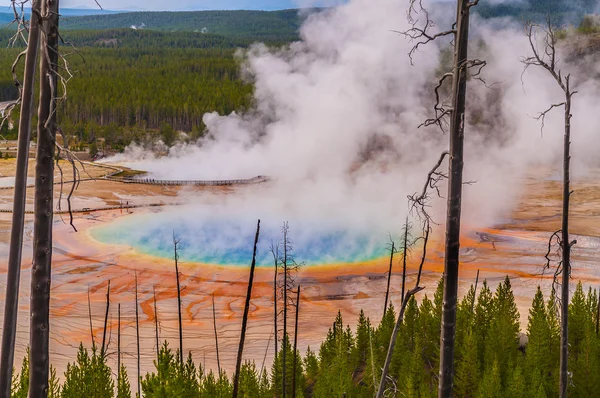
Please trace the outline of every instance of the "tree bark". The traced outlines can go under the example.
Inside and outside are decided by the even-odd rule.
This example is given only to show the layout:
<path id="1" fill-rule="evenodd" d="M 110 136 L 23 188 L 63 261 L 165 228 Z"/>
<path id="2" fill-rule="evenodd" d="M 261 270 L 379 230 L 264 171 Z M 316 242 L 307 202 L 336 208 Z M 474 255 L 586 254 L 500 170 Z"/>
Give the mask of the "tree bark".
<path id="1" fill-rule="evenodd" d="M 174 246 L 174 255 L 176 275 L 177 291 L 178 313 L 179 338 L 179 356 L 181 369 L 183 369 L 183 347 L 182 324 L 181 301 L 181 293 L 180 280 L 178 268 L 178 254 L 177 249 L 178 241 L 176 240 L 174 234 L 173 238 Z"/>
<path id="2" fill-rule="evenodd" d="M 254 274 L 256 262 L 256 257 L 257 247 L 260 230 L 260 220 L 258 220 L 254 244 L 252 261 L 250 270 L 250 274 L 243 316 L 241 334 L 236 363 L 236 370 L 234 376 L 233 391 L 232 398 L 237 398 L 239 386 L 239 375 L 240 373 L 244 346 L 246 331 L 249 309 L 252 293 Z"/>
<path id="3" fill-rule="evenodd" d="M 563 398 L 567 397 L 568 383 L 568 314 L 569 294 L 570 260 L 571 243 L 569 240 L 569 221 L 570 189 L 570 131 L 571 109 L 571 96 L 569 79 L 567 76 L 566 83 L 565 122 L 563 172 L 563 200 L 562 223 L 562 275 L 561 298 L 561 342 L 560 365 L 560 397 Z"/>
<path id="4" fill-rule="evenodd" d="M 38 113 L 38 136 L 35 189 L 33 263 L 31 272 L 30 321 L 30 373 L 29 398 L 46 397 L 48 390 L 49 364 L 49 328 L 52 244 L 53 202 L 54 163 L 56 127 L 56 97 L 58 52 L 59 0 L 55 0 L 42 3 L 42 15 L 48 15 L 43 24 L 43 31 L 40 50 L 42 53 L 40 69 L 40 99 Z"/>
<path id="5" fill-rule="evenodd" d="M 217 361 L 219 376 L 221 373 L 220 360 L 219 351 L 219 347 L 217 330 L 216 321 L 216 316 L 215 305 L 214 294 L 213 292 L 212 299 L 213 319 L 214 332 L 215 340 L 215 344 Z"/>
<path id="6" fill-rule="evenodd" d="M 26 198 L 27 177 L 31 134 L 31 124 L 33 115 L 35 74 L 37 63 L 40 32 L 40 23 L 37 14 L 33 11 L 31 15 L 23 83 L 23 89 L 21 93 L 21 109 L 18 139 L 17 162 L 13 204 L 13 208 L 6 288 L 5 306 L 0 364 L 0 398 L 10 397 L 14 359 L 14 350 L 16 338 L 20 281 Z M 31 6 L 34 11 L 40 11 L 40 0 L 33 0 Z"/>
<path id="7" fill-rule="evenodd" d="M 459 259 L 461 207 L 463 178 L 463 153 L 465 114 L 468 49 L 469 21 L 469 0 L 458 0 L 457 5 L 457 21 L 455 41 L 455 51 L 452 93 L 452 106 L 450 133 L 450 152 L 447 213 L 446 224 L 446 234 L 444 276 L 443 307 L 441 331 L 439 383 L 438 397 L 443 398 L 451 397 L 453 389 L 454 363 L 454 354 L 456 323 Z"/>
<path id="8" fill-rule="evenodd" d="M 301 287 L 302 286 L 298 285 L 297 294 L 296 305 L 295 324 L 294 341 L 293 356 L 294 354 L 293 373 L 292 394 L 293 398 L 296 398 L 296 380 L 297 356 L 297 350 L 298 328 L 299 313 L 300 301 L 300 295 Z M 392 251 L 393 253 L 393 248 Z"/>
<path id="9" fill-rule="evenodd" d="M 389 270 L 388 272 L 387 285 L 385 298 L 383 316 L 385 316 L 388 306 L 388 302 L 390 286 L 391 280 L 393 263 L 393 259 L 395 248 L 395 244 L 392 240 L 392 244 L 390 252 Z"/>
<path id="10" fill-rule="evenodd" d="M 102 343 L 101 350 L 101 355 L 104 359 L 106 352 L 106 335 L 108 320 L 109 311 L 110 307 L 110 279 L 108 282 L 107 295 L 106 310 L 105 315 L 104 326 Z"/>

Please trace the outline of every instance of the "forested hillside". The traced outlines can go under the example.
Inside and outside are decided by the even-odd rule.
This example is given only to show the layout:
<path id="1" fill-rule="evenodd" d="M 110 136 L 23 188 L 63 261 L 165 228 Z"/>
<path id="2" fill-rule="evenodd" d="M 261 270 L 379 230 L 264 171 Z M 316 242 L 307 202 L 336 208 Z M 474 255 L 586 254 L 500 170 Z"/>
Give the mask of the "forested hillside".
<path id="1" fill-rule="evenodd" d="M 74 31 L 66 33 L 64 38 L 79 48 L 80 55 L 73 54 L 69 57 L 72 70 L 77 72 L 69 84 L 69 99 L 60 110 L 61 122 L 66 131 L 74 133 L 85 143 L 91 143 L 96 138 L 106 138 L 107 145 L 119 150 L 148 129 L 164 129 L 170 133 L 174 129 L 198 134 L 203 130 L 202 117 L 206 112 L 218 111 L 223 114 L 246 109 L 251 101 L 252 85 L 241 81 L 239 61 L 234 57 L 236 49 L 246 47 L 254 40 L 228 38 L 209 34 L 152 32 L 127 29 L 107 31 Z M 10 73 L 11 65 L 20 50 L 2 48 L 0 52 L 0 101 L 11 100 L 18 96 Z M 0 43 L 4 48 L 12 32 L 0 30 Z M 2 134 L 10 136 L 16 134 L 16 130 L 9 132 L 5 130 Z M 280 45 L 283 41 L 268 43 Z"/>
<path id="2" fill-rule="evenodd" d="M 294 39 L 298 37 L 298 30 L 306 13 L 299 14 L 298 10 L 286 10 L 269 12 L 240 10 L 242 11 L 208 11 L 186 12 L 147 12 L 125 13 L 108 16 L 91 16 L 64 18 L 61 22 L 62 29 L 118 29 L 144 26 L 144 29 L 166 31 L 178 31 L 201 32 L 253 39 L 253 40 Z"/>

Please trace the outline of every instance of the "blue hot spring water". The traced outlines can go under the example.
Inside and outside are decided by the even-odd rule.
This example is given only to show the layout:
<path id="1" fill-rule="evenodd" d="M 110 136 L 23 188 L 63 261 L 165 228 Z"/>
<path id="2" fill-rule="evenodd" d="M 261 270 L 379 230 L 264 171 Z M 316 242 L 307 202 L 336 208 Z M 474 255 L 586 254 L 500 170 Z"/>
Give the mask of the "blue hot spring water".
<path id="1" fill-rule="evenodd" d="M 169 259 L 173 259 L 173 233 L 179 241 L 179 254 L 181 261 L 232 266 L 249 266 L 251 262 L 256 225 L 256 220 L 208 214 L 198 215 L 174 212 L 130 216 L 91 230 L 92 236 L 101 243 L 127 245 L 144 254 Z M 294 259 L 307 265 L 321 265 L 369 261 L 386 256 L 388 238 L 387 234 L 338 226 L 334 223 L 299 221 L 289 221 L 289 233 Z M 274 260 L 269 248 L 280 239 L 282 223 L 275 220 L 262 220 L 257 256 L 257 266 L 272 266 Z"/>

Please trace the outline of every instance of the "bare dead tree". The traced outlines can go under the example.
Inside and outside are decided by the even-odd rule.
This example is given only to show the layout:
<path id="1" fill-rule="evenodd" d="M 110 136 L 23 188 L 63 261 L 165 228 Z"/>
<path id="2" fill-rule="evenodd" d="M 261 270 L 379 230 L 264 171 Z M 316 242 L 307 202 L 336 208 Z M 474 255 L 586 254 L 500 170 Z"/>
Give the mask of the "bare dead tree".
<path id="1" fill-rule="evenodd" d="M 600 330 L 600 288 L 598 291 L 598 302 L 597 306 L 596 323 L 596 334 L 598 337 Z"/>
<path id="2" fill-rule="evenodd" d="M 271 242 L 270 250 L 273 256 L 274 262 L 274 274 L 273 285 L 274 319 L 274 362 L 277 363 L 278 349 L 278 328 L 277 324 L 278 316 L 277 303 L 278 299 L 277 290 L 278 266 L 279 253 L 278 251 L 279 247 L 279 243 L 275 244 Z M 275 365 L 274 376 L 275 382 L 275 386 L 279 385 L 278 384 L 278 369 Z M 278 397 L 277 387 L 275 387 L 275 397 Z"/>
<path id="3" fill-rule="evenodd" d="M 92 342 L 92 348 L 95 348 L 95 341 L 93 329 L 92 316 L 91 305 L 90 294 L 90 290 L 88 285 L 87 297 L 88 299 L 88 311 L 90 330 L 90 334 Z"/>
<path id="4" fill-rule="evenodd" d="M 104 358 L 106 353 L 106 334 L 108 322 L 108 318 L 110 307 L 110 278 L 108 282 L 108 283 L 106 299 L 106 308 L 104 324 L 103 335 L 101 350 L 101 357 Z"/>
<path id="5" fill-rule="evenodd" d="M 477 272 L 475 284 L 474 289 L 474 293 L 471 305 L 471 314 L 473 314 L 475 305 L 477 292 L 478 283 L 480 271 L 478 268 Z"/>
<path id="6" fill-rule="evenodd" d="M 420 281 L 423 267 L 426 257 L 428 240 L 429 240 L 430 227 L 428 221 L 426 221 L 423 232 L 424 232 L 423 241 L 422 258 L 419 265 L 417 277 L 414 288 L 406 292 L 406 294 L 402 299 L 401 307 L 389 344 L 386 359 L 382 371 L 382 375 L 379 383 L 379 387 L 376 396 L 378 398 L 383 397 L 388 382 L 394 380 L 388 380 L 388 374 L 393 354 L 396 341 L 400 326 L 403 322 L 405 310 L 408 303 L 411 298 L 412 297 L 424 289 L 426 287 L 420 286 Z"/>
<path id="7" fill-rule="evenodd" d="M 273 337 L 273 333 L 272 332 L 269 336 L 269 339 L 266 347 L 261 366 L 261 369 L 259 375 L 261 375 L 263 374 L 264 366 L 266 361 L 266 357 L 269 349 L 272 337 Z"/>
<path id="8" fill-rule="evenodd" d="M 39 16 L 41 0 L 33 0 L 31 6 L 33 11 L 31 15 L 27 45 L 25 52 L 25 66 L 22 90 L 19 82 L 15 80 L 15 85 L 19 88 L 21 109 L 19 127 L 17 157 L 10 242 L 6 288 L 5 305 L 0 363 L 0 396 L 9 397 L 11 388 L 17 325 L 18 307 L 24 226 L 28 163 L 34 100 L 34 86 L 40 34 L 40 21 Z M 18 28 L 20 32 L 22 24 L 18 22 Z M 12 7 L 16 7 L 15 0 Z"/>
<path id="9" fill-rule="evenodd" d="M 410 248 L 409 242 L 411 225 L 407 215 L 404 227 L 402 253 L 403 270 L 402 275 L 401 297 L 404 297 L 405 293 L 406 274 L 407 270 L 407 259 L 409 254 Z"/>
<path id="10" fill-rule="evenodd" d="M 42 2 L 42 12 L 43 20 L 40 50 L 43 54 L 40 67 L 40 93 L 38 113 L 38 139 L 36 163 L 34 218 L 33 264 L 31 272 L 30 317 L 30 372 L 29 397 L 42 397 L 47 393 L 49 373 L 49 329 L 52 241 L 54 162 L 54 147 L 56 132 L 56 99 L 53 93 L 57 83 L 59 6 L 59 0 Z"/>
<path id="11" fill-rule="evenodd" d="M 393 258 L 396 251 L 395 244 L 394 240 L 392 239 L 390 234 L 389 240 L 390 238 L 390 257 L 388 275 L 387 281 L 387 285 L 385 299 L 383 311 L 383 316 L 385 316 L 385 314 L 388 308 L 388 302 L 390 286 L 392 273 L 393 262 Z"/>
<path id="12" fill-rule="evenodd" d="M 566 397 L 568 385 L 568 315 L 569 293 L 569 282 L 571 267 L 570 253 L 572 247 L 577 241 L 570 241 L 569 234 L 569 215 L 570 197 L 572 193 L 570 189 L 570 175 L 571 115 L 572 97 L 578 92 L 571 89 L 570 74 L 563 76 L 558 64 L 556 49 L 557 39 L 554 28 L 549 18 L 545 27 L 530 23 L 526 24 L 525 31 L 528 38 L 533 55 L 522 59 L 526 70 L 531 66 L 544 68 L 564 93 L 564 102 L 553 104 L 546 110 L 538 115 L 537 119 L 541 121 L 543 130 L 546 115 L 555 108 L 564 107 L 563 182 L 563 201 L 561 230 L 551 236 L 549 242 L 549 247 L 554 237 L 558 239 L 561 255 L 555 274 L 555 280 L 561 275 L 561 340 L 560 363 L 560 397 Z M 542 49 L 539 49 L 537 33 L 542 33 Z M 549 261 L 546 266 L 550 266 Z"/>
<path id="13" fill-rule="evenodd" d="M 137 357 L 137 387 L 138 391 L 136 395 L 141 396 L 141 388 L 140 384 L 141 380 L 140 351 L 140 346 L 139 323 L 139 316 L 138 293 L 138 286 L 137 271 L 135 271 L 135 306 L 136 328 L 136 335 Z"/>
<path id="14" fill-rule="evenodd" d="M 159 336 L 158 317 L 157 304 L 156 299 L 155 286 L 153 286 L 153 291 L 154 309 L 155 329 L 156 350 L 157 354 L 157 361 L 159 356 L 160 351 Z"/>
<path id="15" fill-rule="evenodd" d="M 118 307 L 118 320 L 117 341 L 117 381 L 117 385 L 119 385 L 121 376 L 121 324 L 121 306 L 119 302 Z"/>
<path id="16" fill-rule="evenodd" d="M 299 321 L 300 294 L 301 290 L 301 285 L 298 285 L 297 290 L 296 306 L 295 323 L 294 339 L 293 354 L 293 373 L 292 394 L 293 398 L 296 398 L 296 378 L 297 360 L 298 362 L 297 353 L 298 327 Z"/>
<path id="17" fill-rule="evenodd" d="M 421 126 L 438 126 L 443 131 L 448 124 L 450 129 L 448 185 L 444 274 L 444 284 L 440 355 L 439 387 L 438 394 L 440 398 L 450 397 L 453 389 L 455 333 L 456 310 L 457 306 L 461 208 L 463 177 L 463 150 L 464 144 L 467 77 L 470 69 L 476 71 L 470 75 L 481 81 L 480 72 L 487 62 L 480 60 L 469 60 L 468 55 L 470 9 L 478 4 L 480 0 L 457 0 L 456 21 L 449 30 L 431 34 L 431 29 L 434 25 L 430 19 L 429 14 L 422 6 L 422 0 L 409 0 L 409 19 L 412 23 L 412 28 L 403 33 L 406 37 L 417 42 L 408 54 L 412 61 L 412 56 L 419 47 L 442 37 L 452 37 L 454 46 L 454 58 L 452 71 L 442 75 L 435 88 L 436 101 L 434 107 L 434 116 L 424 122 Z M 440 97 L 440 90 L 447 80 L 452 79 L 452 87 L 448 103 Z M 415 14 L 424 14 L 425 18 L 415 18 Z M 438 177 L 443 178 L 443 174 L 438 173 Z M 446 155 L 442 154 L 440 163 Z M 423 26 L 418 25 L 424 19 Z"/>
<path id="18" fill-rule="evenodd" d="M 279 255 L 277 262 L 279 269 L 279 281 L 278 288 L 280 289 L 283 301 L 283 306 L 282 311 L 283 317 L 282 358 L 282 397 L 285 398 L 287 394 L 287 356 L 285 346 L 286 340 L 289 344 L 289 337 L 287 333 L 287 313 L 289 300 L 287 295 L 292 292 L 294 288 L 295 278 L 300 267 L 304 265 L 303 263 L 298 263 L 293 254 L 293 243 L 289 235 L 289 224 L 285 221 L 282 226 L 282 238 L 279 243 L 277 251 Z"/>
<path id="19" fill-rule="evenodd" d="M 181 296 L 180 275 L 178 269 L 178 245 L 181 240 L 176 238 L 174 231 L 173 234 L 174 256 L 176 275 L 177 291 L 178 313 L 179 339 L 179 357 L 181 369 L 183 369 L 183 345 L 182 324 L 181 301 Z"/>
<path id="20" fill-rule="evenodd" d="M 250 270 L 250 274 L 244 310 L 242 324 L 241 334 L 236 363 L 236 370 L 234 376 L 233 391 L 232 398 L 237 398 L 239 386 L 239 376 L 241 368 L 246 331 L 247 324 L 253 284 L 256 261 L 257 248 L 260 231 L 260 220 L 258 220 L 255 238 L 254 242 L 253 255 Z"/>
<path id="21" fill-rule="evenodd" d="M 215 343 L 217 362 L 219 375 L 221 375 L 221 368 L 220 364 L 219 347 L 217 330 L 216 321 L 216 314 L 215 307 L 214 292 L 212 295 L 212 301 L 213 319 L 214 333 L 215 339 Z"/>

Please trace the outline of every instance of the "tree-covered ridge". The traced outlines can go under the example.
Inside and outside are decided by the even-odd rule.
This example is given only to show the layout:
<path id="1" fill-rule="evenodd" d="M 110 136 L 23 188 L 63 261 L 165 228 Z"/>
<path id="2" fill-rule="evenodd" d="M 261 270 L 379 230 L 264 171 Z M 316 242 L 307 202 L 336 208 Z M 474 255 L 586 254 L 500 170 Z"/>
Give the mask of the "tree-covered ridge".
<path id="1" fill-rule="evenodd" d="M 275 37 L 282 38 L 297 37 L 299 28 L 308 12 L 301 12 L 297 10 L 269 11 L 258 11 L 240 10 L 238 11 L 205 11 L 183 12 L 146 12 L 124 13 L 108 16 L 90 16 L 68 17 L 61 20 L 61 28 L 66 30 L 77 29 L 89 29 L 93 30 L 104 29 L 115 29 L 137 27 L 143 27 L 150 30 L 201 32 L 262 40 L 268 40 Z"/>
<path id="2" fill-rule="evenodd" d="M 557 299 L 553 292 L 547 299 L 538 287 L 527 317 L 526 330 L 520 334 L 520 319 L 510 281 L 507 277 L 493 293 L 485 281 L 476 295 L 473 285 L 460 303 L 457 315 L 456 376 L 453 393 L 457 397 L 499 398 L 503 397 L 526 398 L 554 397 L 558 395 L 559 342 L 560 331 Z M 350 328 L 339 313 L 318 351 L 308 350 L 303 358 L 297 352 L 296 381 L 296 397 L 373 397 L 377 387 L 396 317 L 395 309 L 391 304 L 379 325 L 375 326 L 362 310 L 355 330 Z M 442 284 L 441 280 L 432 298 L 425 296 L 419 303 L 411 297 L 397 339 L 387 384 L 387 396 L 408 397 L 437 397 L 440 324 L 442 309 Z M 598 293 L 590 288 L 586 293 L 579 282 L 569 307 L 570 381 L 569 394 L 574 397 L 600 397 L 600 338 L 598 334 Z M 178 352 L 173 352 L 165 341 L 154 363 L 156 370 L 141 379 L 142 397 L 231 397 L 232 385 L 227 373 L 218 374 L 196 365 L 190 353 L 181 367 Z M 53 397 L 129 397 L 136 384 L 123 368 L 111 378 L 105 359 L 94 348 L 90 353 L 81 346 L 76 360 L 68 366 L 61 384 L 54 375 L 50 384 Z M 281 354 L 286 350 L 286 394 L 292 396 L 294 353 L 287 337 L 271 367 L 245 362 L 240 373 L 240 397 L 275 397 L 283 395 Z M 27 389 L 28 362 L 25 357 L 21 373 L 14 376 L 13 398 Z"/>

